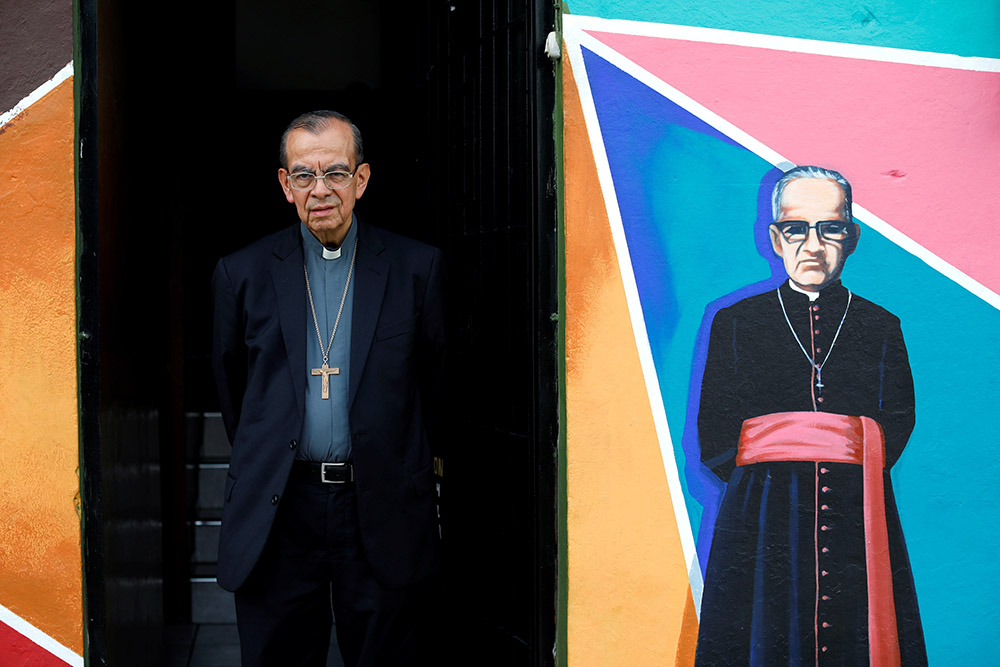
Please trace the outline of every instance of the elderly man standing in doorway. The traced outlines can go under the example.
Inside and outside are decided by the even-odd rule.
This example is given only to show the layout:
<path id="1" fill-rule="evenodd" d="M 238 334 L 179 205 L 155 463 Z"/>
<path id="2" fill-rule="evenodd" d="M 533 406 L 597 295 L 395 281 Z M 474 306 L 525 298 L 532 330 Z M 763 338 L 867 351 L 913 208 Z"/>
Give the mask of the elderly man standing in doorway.
<path id="1" fill-rule="evenodd" d="M 214 369 L 224 422 L 233 448 L 225 495 L 218 567 L 219 585 L 235 593 L 243 665 L 326 665 L 333 613 L 341 652 L 347 665 L 418 665 L 425 640 L 430 578 L 439 563 L 431 441 L 438 435 L 445 352 L 441 256 L 439 251 L 359 220 L 353 209 L 368 187 L 371 170 L 364 160 L 360 131 L 344 115 L 330 111 L 314 111 L 294 119 L 281 137 L 278 179 L 287 201 L 295 206 L 300 222 L 220 260 L 214 275 Z"/>
<path id="2" fill-rule="evenodd" d="M 768 229 L 774 252 L 782 259 L 789 279 L 774 290 L 738 302 L 718 312 L 712 324 L 701 394 L 698 427 L 703 462 L 726 483 L 707 567 L 696 659 L 698 666 L 849 665 L 925 665 L 926 657 L 914 586 L 888 473 L 902 452 L 915 423 L 913 382 L 898 318 L 843 286 L 839 278 L 845 262 L 857 246 L 861 229 L 853 222 L 851 186 L 837 171 L 804 165 L 790 170 L 779 179 L 772 193 L 773 222 Z"/>

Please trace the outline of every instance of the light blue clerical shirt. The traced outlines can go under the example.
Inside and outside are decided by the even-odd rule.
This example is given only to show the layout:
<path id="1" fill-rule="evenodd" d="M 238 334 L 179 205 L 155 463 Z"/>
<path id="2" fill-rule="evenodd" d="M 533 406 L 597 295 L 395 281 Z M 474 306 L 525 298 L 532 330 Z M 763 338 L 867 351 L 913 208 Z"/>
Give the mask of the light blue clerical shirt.
<path id="1" fill-rule="evenodd" d="M 323 357 L 307 295 L 302 295 L 306 300 L 306 367 L 302 372 L 306 382 L 304 423 L 297 458 L 312 461 L 349 461 L 351 449 L 348 415 L 349 364 L 354 285 L 352 276 L 328 360 L 329 367 L 339 369 L 339 373 L 329 375 L 329 399 L 321 398 L 322 376 L 312 376 L 311 370 L 321 368 Z M 328 345 L 345 287 L 357 237 L 357 221 L 353 220 L 347 235 L 339 250 L 331 251 L 325 248 L 301 222 L 300 230 L 309 282 L 324 348 Z"/>

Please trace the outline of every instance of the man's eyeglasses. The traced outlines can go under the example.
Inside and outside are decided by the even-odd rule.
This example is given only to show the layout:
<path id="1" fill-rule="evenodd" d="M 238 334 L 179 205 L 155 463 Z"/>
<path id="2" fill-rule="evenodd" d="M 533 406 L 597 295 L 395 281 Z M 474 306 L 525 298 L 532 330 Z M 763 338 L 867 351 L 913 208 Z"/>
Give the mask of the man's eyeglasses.
<path id="1" fill-rule="evenodd" d="M 341 189 L 347 187 L 357 171 L 357 166 L 353 172 L 341 171 L 329 171 L 322 174 L 325 185 L 331 189 Z M 306 171 L 301 171 L 288 174 L 289 187 L 298 190 L 312 190 L 315 186 L 318 176 L 312 172 Z"/>
<path id="2" fill-rule="evenodd" d="M 816 229 L 820 239 L 835 242 L 842 242 L 852 237 L 854 232 L 854 224 L 838 220 L 816 222 L 813 226 L 804 221 L 783 221 L 773 223 L 788 243 L 799 243 L 805 241 L 810 229 Z"/>

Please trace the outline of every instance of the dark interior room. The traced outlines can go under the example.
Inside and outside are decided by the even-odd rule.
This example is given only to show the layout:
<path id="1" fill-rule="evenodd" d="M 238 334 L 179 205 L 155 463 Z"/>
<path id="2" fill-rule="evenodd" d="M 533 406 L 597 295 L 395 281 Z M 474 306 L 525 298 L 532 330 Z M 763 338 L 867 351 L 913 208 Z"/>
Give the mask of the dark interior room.
<path id="1" fill-rule="evenodd" d="M 542 47 L 555 19 L 552 3 L 513 0 L 338 3 L 306 0 L 291 4 L 258 0 L 153 6 L 121 0 L 81 0 L 78 26 L 82 87 L 79 129 L 83 152 L 96 141 L 97 151 L 80 155 L 80 187 L 97 194 L 81 204 L 81 323 L 94 322 L 97 335 L 81 343 L 88 657 L 96 664 L 167 664 L 163 629 L 198 622 L 199 585 L 212 581 L 212 562 L 202 556 L 200 528 L 217 521 L 208 500 L 213 471 L 226 464 L 224 451 L 206 454 L 210 418 L 219 410 L 210 369 L 212 315 L 209 282 L 219 257 L 298 221 L 278 185 L 278 139 L 290 120 L 304 111 L 329 108 L 346 114 L 361 128 L 372 177 L 356 213 L 368 222 L 442 248 L 448 270 L 449 348 L 455 370 L 448 396 L 452 437 L 437 446 L 440 528 L 445 561 L 436 585 L 439 603 L 435 639 L 442 656 L 464 656 L 464 664 L 553 665 L 556 597 L 556 448 L 558 429 L 555 158 L 554 137 L 555 72 Z"/>

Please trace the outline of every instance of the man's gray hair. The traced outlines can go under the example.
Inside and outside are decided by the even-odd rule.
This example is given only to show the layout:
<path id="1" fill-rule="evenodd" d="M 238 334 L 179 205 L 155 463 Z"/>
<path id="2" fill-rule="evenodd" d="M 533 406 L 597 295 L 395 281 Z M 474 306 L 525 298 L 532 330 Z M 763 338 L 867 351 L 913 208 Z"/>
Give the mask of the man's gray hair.
<path id="1" fill-rule="evenodd" d="M 318 134 L 326 130 L 330 125 L 331 120 L 341 121 L 349 125 L 353 136 L 355 168 L 364 161 L 362 136 L 359 129 L 350 119 L 338 112 L 329 110 L 317 110 L 302 114 L 293 120 L 284 131 L 281 137 L 279 151 L 279 162 L 281 167 L 288 170 L 286 149 L 288 137 L 293 130 L 303 129 L 313 134 Z"/>
<path id="2" fill-rule="evenodd" d="M 776 183 L 773 190 L 771 199 L 772 207 L 772 219 L 777 220 L 780 214 L 782 194 L 789 183 L 795 180 L 805 178 L 829 180 L 837 184 L 841 189 L 844 195 L 844 205 L 842 213 L 845 221 L 852 221 L 852 189 L 850 184 L 839 172 L 826 168 L 815 166 L 804 165 L 795 167 L 787 171 Z"/>

